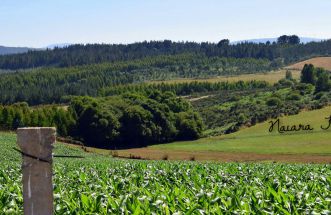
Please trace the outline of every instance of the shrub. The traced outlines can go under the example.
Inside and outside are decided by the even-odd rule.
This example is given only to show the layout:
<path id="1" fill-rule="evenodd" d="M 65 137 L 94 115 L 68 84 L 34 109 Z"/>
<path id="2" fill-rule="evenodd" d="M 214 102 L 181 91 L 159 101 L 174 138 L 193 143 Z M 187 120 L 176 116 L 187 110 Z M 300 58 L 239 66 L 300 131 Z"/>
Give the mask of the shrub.
<path id="1" fill-rule="evenodd" d="M 301 100 L 301 97 L 299 93 L 295 92 L 294 92 L 290 94 L 289 94 L 286 99 L 292 101 L 297 101 Z"/>
<path id="2" fill-rule="evenodd" d="M 327 71 L 321 71 L 318 77 L 316 84 L 316 92 L 327 91 L 329 91 L 331 89 L 330 76 Z"/>
<path id="3" fill-rule="evenodd" d="M 317 100 L 321 99 L 321 97 L 322 97 L 327 94 L 323 92 L 319 92 L 315 95 L 314 99 Z"/>
<path id="4" fill-rule="evenodd" d="M 301 95 L 311 94 L 314 90 L 314 86 L 311 84 L 300 83 L 296 85 L 294 85 L 296 86 L 292 88 L 295 90 L 298 90 L 299 91 Z"/>
<path id="5" fill-rule="evenodd" d="M 278 97 L 272 97 L 268 99 L 266 103 L 268 106 L 279 106 L 283 103 L 282 102 Z"/>
<path id="6" fill-rule="evenodd" d="M 291 78 L 291 80 L 289 79 L 283 79 L 279 80 L 279 81 L 276 85 L 282 86 L 285 87 L 290 87 L 294 86 L 294 82 L 293 82 Z"/>
<path id="7" fill-rule="evenodd" d="M 243 124 L 247 121 L 247 117 L 244 113 L 240 113 L 238 117 L 238 124 Z"/>
<path id="8" fill-rule="evenodd" d="M 286 73 L 285 79 L 289 80 L 293 80 L 293 76 L 291 71 L 287 70 Z"/>

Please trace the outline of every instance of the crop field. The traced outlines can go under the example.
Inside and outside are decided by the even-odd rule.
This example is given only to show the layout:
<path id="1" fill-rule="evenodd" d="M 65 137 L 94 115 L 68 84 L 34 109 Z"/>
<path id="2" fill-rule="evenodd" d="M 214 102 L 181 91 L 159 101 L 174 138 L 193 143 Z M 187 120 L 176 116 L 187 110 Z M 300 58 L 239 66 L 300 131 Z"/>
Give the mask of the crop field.
<path id="1" fill-rule="evenodd" d="M 183 83 L 196 81 L 201 82 L 209 82 L 213 83 L 220 82 L 229 81 L 227 82 L 248 81 L 254 81 L 252 80 L 261 81 L 266 81 L 272 84 L 273 84 L 284 78 L 286 73 L 286 70 L 281 70 L 277 71 L 263 73 L 247 74 L 232 76 L 221 76 L 213 78 L 200 79 L 190 78 L 186 78 L 174 79 L 166 81 L 153 81 L 149 83 Z M 292 73 L 294 79 L 299 79 L 300 75 L 300 71 L 295 71 L 295 69 Z"/>
<path id="2" fill-rule="evenodd" d="M 298 70 L 302 70 L 305 64 L 312 64 L 316 67 L 321 67 L 326 69 L 330 71 L 331 71 L 331 57 L 315 57 L 317 58 L 312 58 L 289 66 L 286 68 L 291 69 Z"/>
<path id="3" fill-rule="evenodd" d="M 61 144 L 56 144 L 55 153 L 59 154 L 84 155 L 84 159 L 55 159 L 54 166 L 54 180 L 55 214 L 202 214 L 220 214 L 225 213 L 248 214 L 252 213 L 265 214 L 311 214 L 316 213 L 329 215 L 331 206 L 331 165 L 258 163 L 210 163 L 188 162 L 120 160 L 105 156 L 82 152 L 78 149 Z M 12 150 L 16 140 L 16 135 L 12 133 L 0 133 L 0 160 L 0 210 L 2 214 L 22 214 L 22 193 L 20 167 L 20 155 Z"/>

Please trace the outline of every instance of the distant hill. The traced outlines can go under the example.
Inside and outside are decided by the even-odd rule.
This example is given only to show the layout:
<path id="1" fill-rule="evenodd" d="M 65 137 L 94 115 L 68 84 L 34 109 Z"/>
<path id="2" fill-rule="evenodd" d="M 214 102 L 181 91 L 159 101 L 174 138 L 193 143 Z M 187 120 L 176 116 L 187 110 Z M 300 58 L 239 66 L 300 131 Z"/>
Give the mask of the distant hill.
<path id="1" fill-rule="evenodd" d="M 150 57 L 165 55 L 174 55 L 188 53 L 192 53 L 210 57 L 239 58 L 244 58 L 267 59 L 273 62 L 274 67 L 280 66 L 281 62 L 275 60 L 282 57 L 286 65 L 305 59 L 311 56 L 327 56 L 331 55 L 331 40 L 314 43 L 301 44 L 286 46 L 279 45 L 279 44 L 268 46 L 264 44 L 248 43 L 242 43 L 234 45 L 221 44 L 217 43 L 175 42 L 168 40 L 162 41 L 147 41 L 129 44 L 81 44 L 71 45 L 65 48 L 51 49 L 52 48 L 27 53 L 12 55 L 0 56 L 0 69 L 22 69 L 49 66 L 56 67 L 67 67 L 120 61 L 135 60 Z"/>
<path id="2" fill-rule="evenodd" d="M 275 42 L 277 42 L 277 38 L 262 38 L 258 39 L 255 39 L 243 40 L 231 42 L 232 44 L 236 44 L 244 42 L 261 43 L 266 43 L 268 41 L 272 43 Z M 306 37 L 300 37 L 300 42 L 303 43 L 315 42 L 319 42 L 325 39 L 312 38 Z"/>
<path id="3" fill-rule="evenodd" d="M 58 48 L 65 48 L 71 45 L 75 45 L 71 43 L 58 43 L 56 44 L 51 44 L 47 46 L 46 47 L 46 48 L 51 49 L 53 49 L 57 47 Z"/>
<path id="4" fill-rule="evenodd" d="M 39 48 L 21 47 L 14 47 L 0 46 L 0 55 L 5 55 L 16 54 L 25 53 L 29 51 L 30 50 L 42 50 L 40 51 L 47 49 L 54 49 L 56 47 L 61 48 L 65 48 L 74 44 L 68 43 L 61 43 L 57 44 L 51 44 L 43 48 Z"/>
<path id="5" fill-rule="evenodd" d="M 30 50 L 35 50 L 34 48 L 22 47 L 10 47 L 0 46 L 0 55 L 16 54 L 21 53 L 25 53 L 29 51 Z"/>
<path id="6" fill-rule="evenodd" d="M 331 57 L 315 57 L 317 58 L 312 58 L 307 60 L 296 63 L 285 68 L 297 70 L 302 70 L 305 64 L 312 64 L 316 67 L 321 67 L 326 69 L 327 70 L 331 71 Z"/>

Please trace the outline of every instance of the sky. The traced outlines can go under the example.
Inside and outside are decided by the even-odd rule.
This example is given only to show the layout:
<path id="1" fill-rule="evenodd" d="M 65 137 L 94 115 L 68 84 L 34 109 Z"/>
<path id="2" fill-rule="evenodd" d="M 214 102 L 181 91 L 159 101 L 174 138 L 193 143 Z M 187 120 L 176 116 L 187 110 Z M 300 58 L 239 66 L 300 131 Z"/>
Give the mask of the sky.
<path id="1" fill-rule="evenodd" d="M 205 41 L 216 42 L 225 38 L 235 41 L 249 39 L 277 37 L 284 34 L 295 34 L 301 36 L 325 39 L 331 38 L 331 0 L 325 0 L 198 0 L 0 0 L 0 45 L 13 46 L 44 47 L 51 44 L 72 43 L 129 43 L 147 40 L 158 40 L 169 39 L 175 41 Z"/>

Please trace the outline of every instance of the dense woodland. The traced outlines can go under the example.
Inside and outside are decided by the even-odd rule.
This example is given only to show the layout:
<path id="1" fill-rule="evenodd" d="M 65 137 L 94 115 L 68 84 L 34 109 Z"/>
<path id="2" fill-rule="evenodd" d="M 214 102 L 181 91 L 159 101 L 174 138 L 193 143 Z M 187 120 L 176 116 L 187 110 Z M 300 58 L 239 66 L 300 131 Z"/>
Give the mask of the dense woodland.
<path id="1" fill-rule="evenodd" d="M 199 77 L 203 78 L 212 76 L 223 75 L 232 75 L 268 71 L 274 68 L 270 61 L 259 59 L 247 59 L 221 58 L 217 57 L 209 58 L 202 56 L 187 54 L 182 55 L 149 57 L 139 60 L 82 66 L 66 68 L 41 68 L 24 72 L 19 72 L 0 75 L 0 103 L 7 104 L 11 104 L 17 102 L 27 102 L 31 105 L 57 103 L 61 102 L 61 97 L 69 95 L 93 96 L 97 96 L 102 88 L 134 83 L 139 83 L 151 80 L 163 80 L 175 78 L 190 78 Z"/>
<path id="2" fill-rule="evenodd" d="M 331 45 L 331 41 L 313 42 L 306 44 L 301 44 L 298 37 L 284 36 L 278 38 L 278 43 L 262 43 L 258 44 L 252 43 L 243 43 L 231 45 L 228 40 L 222 40 L 218 43 L 212 43 L 204 42 L 200 43 L 190 42 L 173 42 L 169 40 L 159 41 L 142 42 L 125 45 L 121 44 L 117 45 L 98 44 L 78 45 L 73 45 L 66 48 L 55 48 L 54 50 L 38 51 L 31 51 L 21 54 L 4 56 L 0 56 L 0 69 L 16 69 L 42 67 L 47 66 L 64 67 L 68 67 L 80 65 L 96 64 L 108 62 L 113 62 L 140 59 L 147 57 L 165 55 L 174 55 L 187 53 L 203 55 L 207 57 L 244 58 L 267 59 L 271 61 L 275 60 L 279 58 L 286 63 L 293 62 L 310 56 L 323 55 L 330 55 Z"/>
<path id="3" fill-rule="evenodd" d="M 100 93 L 101 96 L 107 96 L 118 95 L 123 94 L 129 92 L 137 92 L 145 94 L 149 93 L 150 91 L 157 90 L 164 92 L 170 91 L 179 96 L 184 96 L 199 93 L 213 92 L 220 91 L 242 90 L 257 89 L 263 89 L 270 85 L 270 84 L 264 81 L 257 81 L 249 81 L 248 82 L 240 81 L 232 83 L 228 82 L 214 82 L 216 83 L 198 81 L 179 83 L 152 83 L 154 84 L 149 83 L 125 85 L 121 85 L 102 89 Z"/>
<path id="4" fill-rule="evenodd" d="M 76 97 L 72 99 L 69 107 L 50 106 L 30 107 L 25 103 L 19 103 L 7 106 L 0 106 L 0 121 L 1 129 L 11 130 L 25 126 L 55 126 L 60 136 L 68 136 L 83 141 L 85 145 L 104 148 L 112 148 L 114 149 L 146 146 L 151 144 L 168 142 L 176 140 L 188 140 L 195 139 L 201 136 L 204 126 L 201 118 L 198 113 L 193 110 L 191 104 L 169 92 L 161 93 L 158 91 L 152 91 L 148 95 L 144 95 L 137 93 L 130 93 L 119 96 L 98 98 L 86 97 Z"/>
<path id="5" fill-rule="evenodd" d="M 10 105 L 5 105 L 7 106 L 0 105 L 0 130 L 15 130 L 20 127 L 30 126 L 41 127 L 46 127 L 55 126 L 59 135 L 64 136 L 69 135 L 70 130 L 74 124 L 75 120 L 73 112 L 69 109 L 56 105 L 46 105 L 35 107 L 29 107 L 28 103 L 22 102 L 24 103 L 17 103 Z"/>

